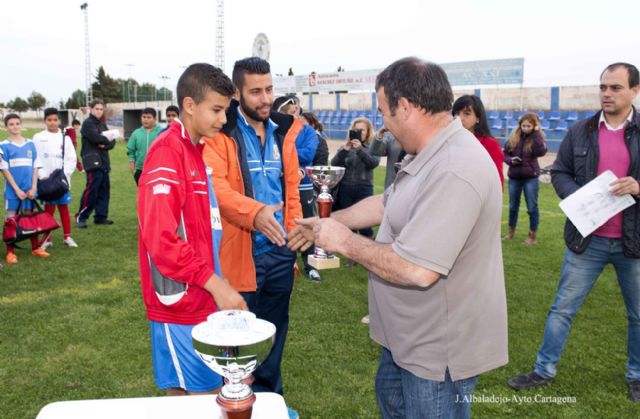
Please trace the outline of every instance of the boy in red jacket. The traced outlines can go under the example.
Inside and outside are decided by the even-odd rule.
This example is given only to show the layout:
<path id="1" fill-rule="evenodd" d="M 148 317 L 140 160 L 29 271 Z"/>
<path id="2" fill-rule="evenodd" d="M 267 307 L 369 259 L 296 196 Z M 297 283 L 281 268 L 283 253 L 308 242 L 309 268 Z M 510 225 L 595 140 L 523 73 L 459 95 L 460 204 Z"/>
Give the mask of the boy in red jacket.
<path id="1" fill-rule="evenodd" d="M 151 337 L 154 372 L 157 386 L 167 391 L 167 396 L 200 393 L 216 393 L 223 383 L 221 377 L 211 371 L 195 353 L 191 341 L 192 327 L 206 320 L 207 316 L 219 309 L 247 309 L 244 299 L 221 276 L 219 267 L 214 264 L 214 232 L 218 228 L 211 223 L 215 202 L 210 199 L 208 177 L 198 144 L 202 136 L 215 137 L 226 121 L 225 111 L 228 107 L 234 88 L 229 78 L 219 69 L 208 64 L 193 64 L 187 68 L 179 80 L 177 90 L 180 114 L 156 140 L 149 150 L 139 182 L 138 197 L 139 239 L 139 259 L 142 290 L 148 318 L 151 323 Z"/>

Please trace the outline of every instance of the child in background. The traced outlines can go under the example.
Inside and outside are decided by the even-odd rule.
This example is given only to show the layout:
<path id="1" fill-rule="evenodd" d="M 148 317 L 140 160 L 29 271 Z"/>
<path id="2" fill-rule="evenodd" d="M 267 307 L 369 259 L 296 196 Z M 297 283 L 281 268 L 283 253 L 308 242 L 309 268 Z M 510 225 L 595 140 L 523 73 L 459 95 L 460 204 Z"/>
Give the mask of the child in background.
<path id="1" fill-rule="evenodd" d="M 157 124 L 155 109 L 146 107 L 142 112 L 141 119 L 142 126 L 133 131 L 127 143 L 127 153 L 132 174 L 137 185 L 142 171 L 145 158 L 149 148 L 158 135 L 163 130 Z"/>
<path id="2" fill-rule="evenodd" d="M 62 168 L 69 184 L 77 162 L 75 147 L 70 137 L 63 134 L 59 128 L 60 123 L 58 110 L 54 108 L 46 108 L 44 112 L 44 118 L 47 129 L 36 134 L 33 139 L 42 167 L 37 174 L 40 179 L 48 178 L 54 170 Z M 57 200 L 51 201 L 44 201 L 46 212 L 53 216 L 57 205 L 63 232 L 63 243 L 67 246 L 73 248 L 79 247 L 71 236 L 71 224 L 68 205 L 71 201 L 71 195 L 70 190 Z M 41 246 L 45 250 L 53 245 L 50 234 Z M 64 162 L 62 151 L 64 137 Z"/>
<path id="3" fill-rule="evenodd" d="M 38 169 L 40 164 L 37 158 L 37 152 L 33 142 L 21 136 L 21 118 L 16 114 L 8 114 L 4 119 L 5 126 L 9 134 L 9 138 L 0 144 L 0 153 L 2 157 L 0 168 L 6 180 L 4 193 L 5 201 L 6 217 L 13 217 L 20 208 L 27 211 L 32 211 L 32 200 L 36 197 Z M 36 236 L 31 238 L 32 254 L 38 257 L 47 257 L 50 255 L 45 250 L 40 248 L 40 242 Z M 7 244 L 6 263 L 15 264 L 19 261 L 12 245 Z"/>
<path id="4" fill-rule="evenodd" d="M 80 120 L 74 119 L 70 127 L 65 128 L 65 135 L 70 138 L 77 156 L 77 135 L 81 125 Z M 80 173 L 84 172 L 84 168 L 80 159 L 76 159 L 76 168 Z"/>

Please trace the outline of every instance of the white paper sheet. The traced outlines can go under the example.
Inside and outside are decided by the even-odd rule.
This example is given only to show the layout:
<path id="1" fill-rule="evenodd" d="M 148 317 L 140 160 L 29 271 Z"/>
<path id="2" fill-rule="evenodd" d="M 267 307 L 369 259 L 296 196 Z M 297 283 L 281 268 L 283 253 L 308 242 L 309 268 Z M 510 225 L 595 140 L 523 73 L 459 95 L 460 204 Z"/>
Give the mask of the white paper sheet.
<path id="1" fill-rule="evenodd" d="M 597 177 L 560 202 L 559 206 L 575 226 L 584 238 L 593 232 L 616 214 L 634 204 L 635 200 L 629 195 L 615 196 L 610 193 L 610 183 L 617 179 L 614 173 L 608 170 Z"/>
<path id="2" fill-rule="evenodd" d="M 101 134 L 111 141 L 113 141 L 116 139 L 121 137 L 120 131 L 117 129 L 110 129 L 112 130 L 107 130 L 102 132 Z"/>

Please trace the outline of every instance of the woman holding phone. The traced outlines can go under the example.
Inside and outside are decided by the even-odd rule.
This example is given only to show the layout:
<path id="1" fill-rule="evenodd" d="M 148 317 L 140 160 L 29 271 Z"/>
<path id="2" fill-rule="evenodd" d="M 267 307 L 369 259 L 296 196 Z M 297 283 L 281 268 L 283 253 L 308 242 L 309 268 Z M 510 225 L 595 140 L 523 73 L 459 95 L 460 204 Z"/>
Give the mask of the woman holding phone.
<path id="1" fill-rule="evenodd" d="M 339 187 L 336 204 L 337 209 L 347 208 L 365 198 L 373 195 L 374 180 L 373 172 L 380 162 L 380 158 L 371 154 L 369 149 L 374 133 L 373 126 L 367 118 L 362 117 L 352 120 L 347 141 L 340 148 L 337 153 L 331 160 L 331 165 L 345 167 L 345 173 Z M 370 228 L 357 231 L 367 237 L 372 237 L 374 231 Z"/>
<path id="2" fill-rule="evenodd" d="M 522 191 L 524 192 L 530 224 L 528 238 L 523 242 L 527 245 L 537 245 L 537 239 L 536 235 L 539 222 L 538 198 L 540 169 L 538 159 L 546 154 L 547 149 L 539 118 L 535 113 L 526 113 L 519 120 L 518 126 L 506 141 L 504 148 L 505 163 L 509 166 L 508 172 L 509 184 L 509 229 L 503 240 L 513 240 L 515 233 Z"/>

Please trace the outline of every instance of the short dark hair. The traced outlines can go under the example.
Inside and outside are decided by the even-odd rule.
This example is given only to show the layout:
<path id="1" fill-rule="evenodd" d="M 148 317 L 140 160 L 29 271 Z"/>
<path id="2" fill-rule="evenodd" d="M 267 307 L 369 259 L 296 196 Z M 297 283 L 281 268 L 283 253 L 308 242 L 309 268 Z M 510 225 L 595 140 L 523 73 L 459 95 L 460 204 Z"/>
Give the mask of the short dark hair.
<path id="1" fill-rule="evenodd" d="M 174 112 L 177 114 L 181 113 L 180 112 L 178 107 L 174 105 L 170 105 L 166 108 L 165 112 L 165 116 L 168 112 Z"/>
<path id="2" fill-rule="evenodd" d="M 232 78 L 234 86 L 241 91 L 245 78 L 245 74 L 258 74 L 262 75 L 270 73 L 270 64 L 264 59 L 257 57 L 248 57 L 235 62 L 232 74 Z"/>
<path id="3" fill-rule="evenodd" d="M 46 120 L 48 116 L 53 115 L 59 116 L 59 110 L 53 107 L 49 107 L 44 110 L 44 119 Z"/>
<path id="4" fill-rule="evenodd" d="M 147 107 L 142 110 L 142 115 L 148 114 L 152 116 L 154 118 L 156 118 L 157 114 L 156 110 L 150 107 Z"/>
<path id="5" fill-rule="evenodd" d="M 637 87 L 640 83 L 640 77 L 639 70 L 633 65 L 628 63 L 622 62 L 617 62 L 607 66 L 601 73 L 600 78 L 601 79 L 605 72 L 614 70 L 618 68 L 622 67 L 626 69 L 628 73 L 629 88 Z"/>
<path id="6" fill-rule="evenodd" d="M 90 108 L 93 109 L 96 105 L 100 104 L 104 106 L 104 101 L 98 98 L 94 99 L 89 103 Z"/>
<path id="7" fill-rule="evenodd" d="M 421 108 L 427 113 L 433 114 L 452 110 L 453 95 L 451 87 L 446 74 L 442 68 L 436 64 L 424 61 L 415 57 L 408 57 L 396 61 L 379 73 L 376 79 L 375 89 L 384 88 L 384 93 L 388 101 L 391 114 L 394 115 L 400 98 L 404 97 L 411 103 Z"/>
<path id="8" fill-rule="evenodd" d="M 77 125 L 81 125 L 81 122 L 77 119 L 73 119 L 71 125 L 72 126 Z"/>
<path id="9" fill-rule="evenodd" d="M 480 98 L 474 95 L 463 95 L 454 102 L 452 109 L 452 115 L 455 116 L 467 108 L 471 108 L 479 120 L 474 129 L 474 133 L 479 136 L 486 137 L 492 137 L 491 131 L 488 122 L 484 106 Z"/>
<path id="10" fill-rule="evenodd" d="M 8 121 L 12 119 L 16 119 L 21 120 L 21 118 L 18 114 L 14 113 L 8 113 L 4 118 L 4 122 L 5 126 L 7 125 Z"/>
<path id="11" fill-rule="evenodd" d="M 231 80 L 218 68 L 206 63 L 196 63 L 189 66 L 179 78 L 177 88 L 178 104 L 180 111 L 183 107 L 183 102 L 186 97 L 190 97 L 197 103 L 202 102 L 205 98 L 209 91 L 213 91 L 223 96 L 230 97 L 234 94 L 234 89 Z"/>

